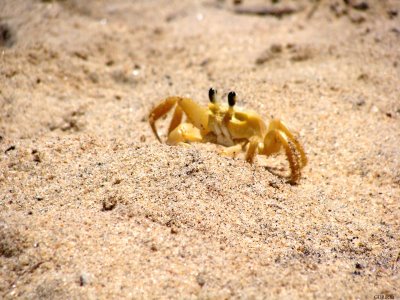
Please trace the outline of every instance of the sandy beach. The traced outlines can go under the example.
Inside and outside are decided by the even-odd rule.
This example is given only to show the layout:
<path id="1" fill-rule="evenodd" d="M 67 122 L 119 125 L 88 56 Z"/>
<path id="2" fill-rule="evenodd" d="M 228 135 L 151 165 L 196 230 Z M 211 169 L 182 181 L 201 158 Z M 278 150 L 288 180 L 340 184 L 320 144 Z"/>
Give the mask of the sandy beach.
<path id="1" fill-rule="evenodd" d="M 0 0 L 0 299 L 400 299 L 400 1 L 321 0 L 317 1 L 210 0 L 88 1 Z M 238 106 L 257 111 L 267 123 L 274 118 L 285 120 L 304 147 L 309 161 L 296 185 L 288 183 L 289 166 L 284 152 L 268 157 L 259 155 L 253 165 L 246 162 L 243 154 L 233 157 L 221 156 L 222 146 L 207 143 L 173 146 L 158 142 L 150 129 L 148 117 L 152 108 L 168 96 L 189 97 L 206 107 L 209 87 L 216 87 L 224 102 L 229 91 L 236 90 Z M 156 122 L 164 141 L 170 120 L 168 116 Z"/>

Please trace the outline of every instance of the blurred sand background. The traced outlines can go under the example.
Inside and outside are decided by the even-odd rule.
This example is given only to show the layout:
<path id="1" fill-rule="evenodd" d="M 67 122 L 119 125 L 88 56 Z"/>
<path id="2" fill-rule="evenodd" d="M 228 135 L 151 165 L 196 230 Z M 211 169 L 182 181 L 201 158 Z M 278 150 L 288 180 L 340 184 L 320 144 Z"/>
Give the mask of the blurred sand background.
<path id="1" fill-rule="evenodd" d="M 78 1 L 0 0 L 0 298 L 58 299 L 177 298 L 226 299 L 230 298 L 273 299 L 373 299 L 377 295 L 400 298 L 400 1 L 367 1 L 322 0 L 318 1 L 243 1 L 239 3 L 212 0 Z M 229 90 L 236 90 L 240 105 L 259 112 L 268 121 L 272 117 L 284 119 L 296 131 L 308 154 L 309 162 L 298 185 L 287 184 L 288 167 L 284 154 L 267 158 L 259 157 L 255 165 L 249 165 L 241 157 L 231 158 L 219 156 L 220 147 L 195 143 L 188 147 L 172 147 L 158 143 L 152 135 L 147 120 L 150 109 L 163 98 L 173 95 L 188 96 L 206 106 L 208 88 L 216 87 L 224 97 Z M 159 127 L 165 131 L 169 120 L 162 120 Z"/>

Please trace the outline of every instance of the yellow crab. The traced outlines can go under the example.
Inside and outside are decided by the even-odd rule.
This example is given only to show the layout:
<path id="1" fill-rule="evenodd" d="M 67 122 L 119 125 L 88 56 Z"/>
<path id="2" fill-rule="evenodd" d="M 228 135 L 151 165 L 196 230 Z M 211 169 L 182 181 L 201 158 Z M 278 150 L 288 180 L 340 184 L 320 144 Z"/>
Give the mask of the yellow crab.
<path id="1" fill-rule="evenodd" d="M 176 105 L 168 131 L 167 143 L 171 145 L 192 142 L 210 142 L 228 147 L 222 153 L 229 155 L 234 155 L 240 151 L 246 151 L 246 159 L 249 163 L 253 163 L 256 153 L 268 156 L 278 152 L 283 145 L 291 170 L 290 183 L 294 184 L 299 181 L 302 169 L 307 163 L 307 158 L 302 146 L 283 122 L 277 119 L 272 120 L 268 127 L 256 112 L 235 107 L 236 101 L 236 93 L 232 91 L 228 95 L 228 106 L 218 103 L 216 90 L 212 88 L 209 91 L 209 103 L 208 108 L 201 106 L 191 99 L 176 96 L 167 98 L 161 102 L 150 112 L 149 123 L 156 138 L 161 141 L 154 123 L 166 114 Z M 183 113 L 188 118 L 182 123 Z"/>

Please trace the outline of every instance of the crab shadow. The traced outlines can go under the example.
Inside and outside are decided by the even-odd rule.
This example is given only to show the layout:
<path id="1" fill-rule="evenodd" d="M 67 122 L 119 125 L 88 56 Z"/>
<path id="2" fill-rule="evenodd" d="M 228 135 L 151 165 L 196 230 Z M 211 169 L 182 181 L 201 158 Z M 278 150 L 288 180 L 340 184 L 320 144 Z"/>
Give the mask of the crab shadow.
<path id="1" fill-rule="evenodd" d="M 299 183 L 292 181 L 290 175 L 285 174 L 286 170 L 282 168 L 278 167 L 264 166 L 261 167 L 273 175 L 284 181 L 284 182 L 294 186 L 295 186 Z"/>

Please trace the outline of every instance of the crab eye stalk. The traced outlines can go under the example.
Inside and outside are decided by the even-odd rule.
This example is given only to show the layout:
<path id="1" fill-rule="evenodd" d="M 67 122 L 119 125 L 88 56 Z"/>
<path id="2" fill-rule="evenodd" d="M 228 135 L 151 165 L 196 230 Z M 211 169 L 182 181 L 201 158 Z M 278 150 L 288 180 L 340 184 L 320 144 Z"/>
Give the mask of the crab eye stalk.
<path id="1" fill-rule="evenodd" d="M 209 91 L 209 99 L 211 103 L 215 103 L 216 101 L 217 90 L 213 88 L 210 88 Z"/>
<path id="2" fill-rule="evenodd" d="M 236 93 L 234 91 L 230 91 L 232 92 L 229 92 L 228 97 L 228 103 L 230 107 L 233 107 L 236 103 Z"/>

